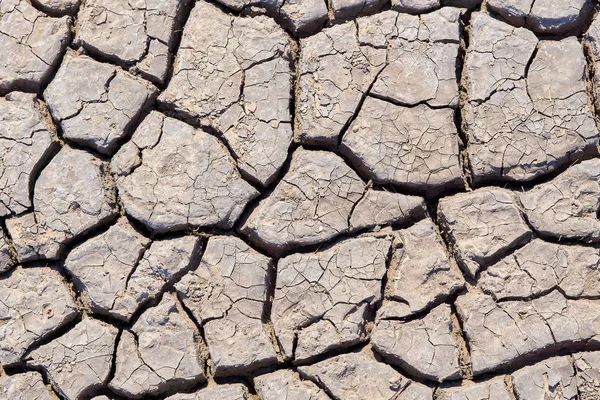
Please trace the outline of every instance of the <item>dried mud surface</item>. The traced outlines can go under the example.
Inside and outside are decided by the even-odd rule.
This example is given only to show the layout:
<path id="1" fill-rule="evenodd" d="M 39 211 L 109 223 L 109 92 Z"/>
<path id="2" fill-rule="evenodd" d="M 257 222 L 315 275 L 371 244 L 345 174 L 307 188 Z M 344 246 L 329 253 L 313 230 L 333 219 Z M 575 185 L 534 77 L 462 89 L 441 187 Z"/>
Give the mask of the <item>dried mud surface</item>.
<path id="1" fill-rule="evenodd" d="M 600 84 L 600 4 L 595 0 L 126 0 L 0 0 L 0 400 L 600 400 Z"/>

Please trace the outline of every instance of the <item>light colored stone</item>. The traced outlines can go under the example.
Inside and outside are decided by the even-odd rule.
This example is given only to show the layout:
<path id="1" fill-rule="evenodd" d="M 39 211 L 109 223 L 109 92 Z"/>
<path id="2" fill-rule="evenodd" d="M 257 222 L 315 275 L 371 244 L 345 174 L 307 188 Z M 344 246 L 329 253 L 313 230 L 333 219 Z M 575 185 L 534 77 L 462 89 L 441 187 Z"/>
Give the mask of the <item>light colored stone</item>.
<path id="1" fill-rule="evenodd" d="M 399 12 L 403 12 L 411 14 L 419 14 L 429 12 L 436 9 L 440 7 L 440 0 L 392 0 L 392 9 Z"/>
<path id="2" fill-rule="evenodd" d="M 66 283 L 57 270 L 46 267 L 17 268 L 2 277 L 0 287 L 0 364 L 4 366 L 18 363 L 24 354 L 33 344 L 46 337 L 78 316 L 78 312 L 70 291 Z"/>
<path id="3" fill-rule="evenodd" d="M 600 249 L 591 247 L 572 245 L 561 245 L 544 242 L 540 239 L 536 239 L 514 253 L 486 269 L 481 275 L 479 283 L 483 291 L 493 296 L 496 300 L 513 299 L 525 299 L 540 295 L 555 288 L 560 288 L 569 298 L 587 297 L 591 298 L 600 296 L 600 282 L 598 276 L 600 265 Z"/>
<path id="4" fill-rule="evenodd" d="M 86 317 L 79 323 L 65 334 L 57 338 L 35 350 L 30 355 L 31 359 L 30 364 L 44 368 L 52 384 L 62 396 L 69 400 L 82 399 L 96 389 L 104 386 L 109 378 L 112 362 L 115 342 L 118 332 L 117 328 L 99 321 Z"/>
<path id="5" fill-rule="evenodd" d="M 117 217 L 116 195 L 113 182 L 108 175 L 108 165 L 102 161 L 85 151 L 64 147 L 59 152 L 42 171 L 35 184 L 33 200 L 33 212 L 14 218 L 6 220 L 8 231 L 12 239 L 20 262 L 24 262 L 40 259 L 56 259 L 60 256 L 65 246 L 71 241 L 108 222 Z"/>
<path id="6" fill-rule="evenodd" d="M 461 268 L 472 277 L 476 275 L 480 268 L 490 264 L 512 249 L 528 242 L 532 234 L 522 217 L 513 194 L 507 190 L 496 188 L 483 188 L 469 193 L 459 194 L 441 199 L 438 206 L 438 213 L 442 230 L 446 232 L 449 240 L 453 247 L 454 254 Z"/>
<path id="7" fill-rule="evenodd" d="M 554 400 L 572 400 L 579 399 L 574 368 L 571 357 L 554 357 L 527 367 L 521 369 L 512 374 L 514 391 L 518 400 L 544 400 L 550 398 Z"/>
<path id="8" fill-rule="evenodd" d="M 35 95 L 18 92 L 12 92 L 0 99 L 0 216 L 23 213 L 31 208 L 31 188 L 34 183 L 34 178 L 48 161 L 58 150 L 58 144 L 54 128 L 48 119 L 44 118 L 42 105 L 36 100 Z"/>
<path id="9" fill-rule="evenodd" d="M 464 8 L 472 9 L 477 7 L 481 2 L 482 4 L 482 0 L 441 0 L 442 5 L 445 6 Z"/>
<path id="10" fill-rule="evenodd" d="M 357 231 L 390 224 L 402 224 L 424 218 L 426 210 L 426 206 L 423 198 L 416 196 L 410 196 L 398 193 L 390 192 L 383 190 L 368 189 L 364 195 L 354 208 L 350 217 L 350 231 Z"/>
<path id="11" fill-rule="evenodd" d="M 282 253 L 294 248 L 321 243 L 349 231 L 349 217 L 355 203 L 359 201 L 366 186 L 351 168 L 347 166 L 342 158 L 333 153 L 322 151 L 315 151 L 298 148 L 292 156 L 289 170 L 270 194 L 256 206 L 239 231 L 256 244 L 272 253 Z"/>
<path id="12" fill-rule="evenodd" d="M 459 159 L 459 139 L 454 120 L 454 111 L 450 109 L 432 109 L 425 105 L 419 105 L 410 108 L 398 106 L 382 100 L 367 97 L 357 117 L 352 123 L 343 138 L 340 149 L 363 175 L 381 184 L 390 184 L 433 195 L 445 190 L 464 186 Z"/>
<path id="13" fill-rule="evenodd" d="M 585 242 L 600 242 L 600 224 L 597 215 L 600 198 L 600 160 L 594 159 L 592 160 L 584 161 L 569 168 L 550 182 L 541 184 L 526 192 L 519 194 L 519 198 L 529 222 L 536 232 L 544 237 L 563 239 L 573 239 Z"/>
<path id="14" fill-rule="evenodd" d="M 189 227 L 203 227 L 214 226 L 222 228 L 230 228 L 237 220 L 248 202 L 258 195 L 257 191 L 241 178 L 233 160 L 221 142 L 213 136 L 200 129 L 196 129 L 185 123 L 153 111 L 142 123 L 133 135 L 132 144 L 124 148 L 115 155 L 119 165 L 111 167 L 113 171 L 122 171 L 123 175 L 116 178 L 120 196 L 126 212 L 155 232 L 165 232 L 183 230 Z"/>
<path id="15" fill-rule="evenodd" d="M 296 372 L 289 370 L 280 370 L 267 374 L 258 376 L 253 379 L 254 386 L 261 400 L 278 400 L 282 399 L 291 400 L 330 400 L 326 393 L 311 381 L 302 380 Z"/>
<path id="16" fill-rule="evenodd" d="M 82 0 L 32 0 L 31 3 L 38 9 L 47 14 L 52 16 L 59 15 L 73 15 L 77 10 L 81 1 Z"/>
<path id="17" fill-rule="evenodd" d="M 482 13 L 476 13 L 471 24 L 470 46 L 467 52 L 465 70 L 469 99 L 463 112 L 463 120 L 468 140 L 467 152 L 470 162 L 474 181 L 478 183 L 492 180 L 529 181 L 551 172 L 584 156 L 597 153 L 598 133 L 589 104 L 585 76 L 586 61 L 581 45 L 574 36 L 559 40 L 545 40 L 540 42 L 535 53 L 537 40 L 531 32 L 508 25 Z"/>
<path id="18" fill-rule="evenodd" d="M 279 5 L 279 15 L 286 24 L 293 34 L 301 36 L 313 33 L 322 27 L 328 18 L 328 11 L 326 2 L 322 0 L 278 0 Z"/>
<path id="19" fill-rule="evenodd" d="M 600 325 L 599 321 L 600 305 L 597 300 L 568 300 L 557 290 L 530 301 L 507 301 L 496 304 L 491 296 L 472 292 L 459 296 L 455 303 L 470 350 L 473 372 L 475 376 L 502 368 L 515 366 L 532 356 L 565 347 L 583 343 L 593 346 L 597 346 L 600 339 Z"/>
<path id="20" fill-rule="evenodd" d="M 215 366 L 214 371 L 215 376 L 242 375 L 277 362 L 277 357 L 270 338 L 263 326 L 263 316 L 267 296 L 269 273 L 274 268 L 271 260 L 251 248 L 240 239 L 230 236 L 213 236 L 209 240 L 199 266 L 181 279 L 175 286 L 179 297 L 203 328 L 211 359 Z"/>
<path id="21" fill-rule="evenodd" d="M 303 366 L 298 368 L 301 375 L 307 379 L 318 382 L 332 394 L 335 399 L 356 400 L 370 399 L 375 400 L 433 400 L 433 390 L 427 387 L 411 381 L 403 376 L 388 365 L 375 360 L 363 352 L 339 355 L 309 366 Z"/>
<path id="22" fill-rule="evenodd" d="M 187 394 L 176 394 L 166 398 L 166 400 L 222 400 L 248 400 L 249 396 L 247 388 L 241 384 L 223 384 L 216 386 L 212 386 L 201 389 L 193 393 Z"/>
<path id="23" fill-rule="evenodd" d="M 176 0 L 154 1 L 144 0 L 131 3 L 117 0 L 86 0 L 78 15 L 78 28 L 75 42 L 91 52 L 115 61 L 133 65 L 145 76 L 158 83 L 164 83 L 170 60 L 168 49 L 173 43 L 174 36 L 189 0 Z M 161 59 L 156 59 L 156 41 L 164 45 L 159 52 Z"/>
<path id="24" fill-rule="evenodd" d="M 0 47 L 2 51 L 0 55 L 0 93 L 18 90 L 37 91 L 48 79 L 68 44 L 70 38 L 71 18 L 67 17 L 57 18 L 50 17 L 37 10 L 26 0 L 3 0 L 0 6 Z"/>
<path id="25" fill-rule="evenodd" d="M 459 347 L 453 334 L 453 325 L 451 317 L 451 307 L 447 304 L 443 304 L 428 312 L 425 316 L 408 321 L 379 319 L 376 324 L 372 333 L 371 343 L 376 351 L 382 355 L 390 362 L 399 366 L 408 372 L 421 378 L 440 382 L 460 378 Z"/>
<path id="26" fill-rule="evenodd" d="M 7 400 L 12 399 L 51 400 L 59 400 L 56 396 L 44 383 L 41 375 L 36 372 L 27 372 L 0 378 L 0 397 Z"/>
<path id="27" fill-rule="evenodd" d="M 409 228 L 398 231 L 398 246 L 394 251 L 389 265 L 385 295 L 386 299 L 378 312 L 378 318 L 395 317 L 404 317 L 421 312 L 443 301 L 449 296 L 464 287 L 465 281 L 456 264 L 451 260 L 443 242 L 433 223 L 430 219 L 425 219 Z"/>
<path id="28" fill-rule="evenodd" d="M 374 312 L 373 307 L 381 298 L 381 286 L 383 277 L 386 271 L 386 260 L 391 244 L 390 240 L 366 237 L 347 240 L 313 253 L 291 255 L 280 260 L 278 264 L 275 290 L 271 318 L 277 339 L 285 358 L 293 358 L 297 361 L 305 361 L 332 350 L 342 349 L 363 341 L 368 337 L 366 326 L 367 318 Z"/>
<path id="29" fill-rule="evenodd" d="M 81 293 L 84 303 L 93 312 L 128 321 L 136 311 L 145 304 L 155 299 L 163 290 L 165 286 L 178 280 L 186 271 L 197 266 L 200 258 L 201 246 L 199 239 L 193 236 L 161 240 L 152 242 L 134 230 L 124 218 L 106 232 L 83 243 L 70 252 L 65 261 L 65 267 L 74 278 L 74 284 Z"/>
<path id="30" fill-rule="evenodd" d="M 436 400 L 512 400 L 512 398 L 505 382 L 505 377 L 501 376 L 498 376 L 485 381 L 467 385 L 449 388 L 441 388 L 436 391 Z"/>
<path id="31" fill-rule="evenodd" d="M 174 389 L 184 390 L 206 380 L 206 376 L 203 369 L 199 344 L 199 334 L 193 324 L 179 304 L 175 296 L 169 293 L 165 293 L 160 303 L 144 312 L 130 330 L 123 331 L 116 353 L 116 369 L 114 377 L 108 386 L 117 393 L 130 398 L 143 398 Z"/>
<path id="32" fill-rule="evenodd" d="M 490 0 L 486 3 L 489 9 L 499 14 L 503 17 L 510 23 L 517 26 L 526 26 L 538 34 L 563 34 L 573 30 L 580 30 L 591 18 L 593 11 L 594 2 L 589 0 L 569 0 L 558 2 L 550 0 Z"/>
<path id="33" fill-rule="evenodd" d="M 65 56 L 60 68 L 52 81 L 44 92 L 44 98 L 54 118 L 61 125 L 63 137 L 106 154 L 112 154 L 117 148 L 119 142 L 128 132 L 132 123 L 137 119 L 143 108 L 149 104 L 157 90 L 154 86 L 145 81 L 109 64 L 100 63 L 88 57 L 69 51 Z"/>
<path id="34" fill-rule="evenodd" d="M 386 5 L 387 1 L 377 0 L 331 0 L 330 5 L 336 20 L 353 18 L 357 16 L 377 13 Z"/>
<path id="35" fill-rule="evenodd" d="M 209 126 L 223 136 L 231 149 L 244 176 L 262 185 L 268 185 L 272 183 L 287 157 L 287 150 L 292 140 L 290 104 L 292 85 L 292 58 L 290 37 L 270 18 L 263 16 L 250 18 L 236 17 L 207 2 L 198 2 L 194 7 L 184 30 L 171 81 L 166 89 L 159 97 L 159 101 L 186 117 L 197 119 L 204 125 Z M 290 7 L 292 2 L 285 2 Z"/>

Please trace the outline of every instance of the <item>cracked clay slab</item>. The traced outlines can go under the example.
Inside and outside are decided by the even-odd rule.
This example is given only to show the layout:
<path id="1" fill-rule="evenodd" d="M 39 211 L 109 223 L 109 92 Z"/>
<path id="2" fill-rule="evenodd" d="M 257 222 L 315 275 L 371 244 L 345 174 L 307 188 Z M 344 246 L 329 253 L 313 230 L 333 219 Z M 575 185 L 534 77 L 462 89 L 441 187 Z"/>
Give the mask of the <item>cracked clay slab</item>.
<path id="1" fill-rule="evenodd" d="M 357 117 L 352 123 L 343 138 L 340 147 L 341 152 L 346 155 L 363 175 L 379 184 L 388 184 L 433 195 L 437 194 L 441 191 L 464 186 L 459 158 L 459 139 L 454 120 L 454 111 L 450 109 L 433 109 L 425 105 L 410 107 L 397 106 L 385 101 L 369 97 L 365 101 Z"/>
<path id="2" fill-rule="evenodd" d="M 597 298 L 600 294 L 600 283 L 598 279 L 598 272 L 600 261 L 600 249 L 593 247 L 574 245 L 563 245 L 545 242 L 539 239 L 535 239 L 520 249 L 483 271 L 479 280 L 479 284 L 483 291 L 493 296 L 496 300 L 513 299 L 526 299 L 538 296 L 555 288 L 559 288 L 570 298 Z"/>
<path id="3" fill-rule="evenodd" d="M 160 84 L 164 83 L 171 58 L 170 50 L 175 34 L 175 29 L 178 28 L 184 11 L 190 0 L 170 0 L 156 1 L 146 0 L 127 2 L 116 0 L 86 0 L 78 14 L 78 28 L 75 43 L 81 45 L 89 51 L 113 61 L 134 65 L 134 69 L 147 79 Z"/>
<path id="4" fill-rule="evenodd" d="M 119 329 L 105 323 L 86 317 L 79 323 L 65 334 L 36 349 L 29 355 L 31 364 L 42 368 L 48 375 L 50 381 L 57 391 L 68 400 L 78 400 L 89 394 L 95 389 L 102 387 L 106 384 L 111 370 L 115 341 Z"/>
<path id="5" fill-rule="evenodd" d="M 199 261 L 202 246 L 198 237 L 190 236 L 151 241 L 140 234 L 123 218 L 105 232 L 79 245 L 70 252 L 65 261 L 65 269 L 74 277 L 74 285 L 80 292 L 85 306 L 93 313 L 110 316 L 128 322 L 136 311 L 159 296 L 166 286 L 178 280 L 190 269 L 196 267 Z"/>
<path id="6" fill-rule="evenodd" d="M 591 101 L 586 90 L 586 61 L 582 46 L 576 38 L 571 36 L 558 40 L 538 40 L 532 33 L 523 28 L 515 28 L 482 13 L 476 13 L 473 17 L 470 35 L 470 45 L 466 56 L 464 78 L 471 89 L 463 113 L 463 121 L 467 138 L 467 151 L 475 183 L 499 180 L 525 182 L 541 177 L 581 158 L 597 154 L 598 132 L 592 113 Z"/>
<path id="7" fill-rule="evenodd" d="M 287 33 L 270 18 L 261 15 L 253 18 L 229 15 L 208 2 L 198 2 L 194 7 L 184 30 L 180 48 L 174 65 L 173 76 L 168 86 L 158 98 L 161 103 L 188 118 L 198 119 L 201 124 L 217 131 L 229 145 L 242 173 L 250 179 L 262 185 L 269 185 L 285 161 L 292 136 L 290 105 L 292 85 L 292 43 Z"/>
<path id="8" fill-rule="evenodd" d="M 280 260 L 277 266 L 277 276 L 271 317 L 276 336 L 282 351 L 286 358 L 292 358 L 296 361 L 307 361 L 316 356 L 333 350 L 345 348 L 364 341 L 368 336 L 366 321 L 373 312 L 373 306 L 381 299 L 381 283 L 386 270 L 386 261 L 391 244 L 390 240 L 365 237 L 342 241 L 329 248 L 313 253 L 291 255 Z"/>
<path id="9" fill-rule="evenodd" d="M 365 189 L 365 184 L 350 167 L 346 165 L 343 159 L 331 152 L 307 150 L 299 147 L 292 155 L 289 170 L 271 193 L 256 206 L 239 231 L 259 246 L 273 253 L 279 254 L 298 247 L 321 243 L 345 233 L 349 230 L 349 218 L 355 203 L 359 201 Z"/>
<path id="10" fill-rule="evenodd" d="M 377 361 L 366 352 L 358 352 L 339 355 L 309 366 L 298 367 L 301 376 L 314 382 L 318 382 L 332 394 L 334 399 L 359 400 L 363 399 L 382 400 L 409 400 L 413 399 L 428 400 L 433 400 L 433 389 L 412 381 L 405 377 L 388 365 Z"/>
<path id="11" fill-rule="evenodd" d="M 214 376 L 243 375 L 277 362 L 277 356 L 264 322 L 265 307 L 269 282 L 269 275 L 273 268 L 272 260 L 251 248 L 239 238 L 228 236 L 214 236 L 209 239 L 201 261 L 197 268 L 185 275 L 175 286 L 179 297 L 202 327 L 212 361 L 215 365 Z"/>
<path id="12" fill-rule="evenodd" d="M 58 150 L 58 142 L 55 129 L 48 119 L 43 106 L 32 93 L 12 92 L 0 99 L 0 216 L 23 213 L 31 208 L 32 188 L 35 176 Z"/>
<path id="13" fill-rule="evenodd" d="M 510 250 L 526 243 L 530 240 L 532 233 L 523 219 L 513 193 L 504 189 L 496 188 L 483 188 L 472 192 L 459 194 L 441 199 L 438 208 L 438 214 L 442 231 L 446 232 L 457 260 L 462 269 L 473 278 L 480 268 L 487 265 Z"/>
<path id="14" fill-rule="evenodd" d="M 114 183 L 108 174 L 108 164 L 86 151 L 63 147 L 59 152 L 42 171 L 35 183 L 32 212 L 7 220 L 6 224 L 20 262 L 42 259 L 55 259 L 59 257 L 67 244 L 76 238 L 112 220 L 117 217 L 116 193 Z"/>
<path id="15" fill-rule="evenodd" d="M 7 399 L 15 399 L 19 398 L 41 400 L 58 400 L 58 398 L 44 383 L 41 374 L 31 371 L 32 372 L 27 372 L 0 378 L 0 395 Z"/>
<path id="16" fill-rule="evenodd" d="M 199 335 L 195 326 L 178 302 L 176 296 L 170 293 L 165 293 L 160 303 L 144 312 L 130 330 L 123 331 L 116 352 L 116 371 L 108 386 L 114 391 L 127 397 L 139 399 L 147 396 L 156 395 L 175 388 L 186 389 L 206 380 L 200 350 Z"/>
<path id="17" fill-rule="evenodd" d="M 443 304 L 428 312 L 425 316 L 408 321 L 381 319 L 377 321 L 372 334 L 372 342 L 374 349 L 392 363 L 401 367 L 405 370 L 418 377 L 440 382 L 460 378 L 461 374 L 459 359 L 459 347 L 454 336 L 451 315 L 451 307 L 447 304 Z"/>
<path id="18" fill-rule="evenodd" d="M 145 81 L 109 64 L 103 64 L 85 56 L 68 51 L 57 73 L 44 92 L 44 98 L 53 117 L 61 126 L 63 137 L 105 154 L 113 154 L 118 147 L 118 142 L 126 136 L 131 125 L 153 98 L 157 90 L 153 85 Z M 63 90 L 65 86 L 69 87 L 68 91 Z"/>
<path id="19" fill-rule="evenodd" d="M 594 2 L 590 0 L 567 0 L 563 1 L 543 0 L 488 0 L 487 7 L 494 12 L 498 13 L 510 23 L 516 26 L 525 26 L 534 32 L 540 34 L 562 34 L 572 31 L 581 30 L 590 19 L 593 12 Z"/>
<path id="20" fill-rule="evenodd" d="M 76 318 L 79 313 L 69 288 L 57 270 L 49 267 L 34 267 L 32 268 L 17 268 L 2 276 L 0 287 L 0 364 L 4 366 L 17 363 L 31 346 Z"/>
<path id="21" fill-rule="evenodd" d="M 238 219 L 247 203 L 258 195 L 258 191 L 242 179 L 233 159 L 225 147 L 218 139 L 201 129 L 197 129 L 183 122 L 154 111 L 143 120 L 134 134 L 131 141 L 116 154 L 111 169 L 121 173 L 116 175 L 116 183 L 125 211 L 153 231 L 161 233 L 184 230 L 189 227 L 211 227 L 230 228 Z"/>
<path id="22" fill-rule="evenodd" d="M 384 293 L 385 300 L 378 312 L 378 318 L 385 318 L 389 317 L 398 318 L 405 317 L 422 312 L 440 303 L 465 286 L 465 281 L 457 265 L 450 256 L 440 235 L 431 219 L 427 218 L 406 229 L 397 231 L 396 241 L 388 268 L 386 287 Z"/>
<path id="23" fill-rule="evenodd" d="M 600 199 L 600 160 L 593 159 L 584 161 L 569 168 L 550 182 L 538 185 L 526 192 L 518 194 L 529 223 L 536 232 L 544 237 L 559 239 L 571 239 L 589 243 L 600 242 L 600 223 L 597 218 Z"/>
<path id="24" fill-rule="evenodd" d="M 555 290 L 544 296 L 530 300 L 514 300 L 496 303 L 491 296 L 473 292 L 457 297 L 456 306 L 470 350 L 473 372 L 475 376 L 521 363 L 530 356 L 578 343 L 596 344 L 599 340 L 600 326 L 597 321 L 600 305 L 596 300 L 580 299 L 574 300 L 565 298 L 560 292 Z"/>
<path id="25" fill-rule="evenodd" d="M 0 57 L 0 94 L 15 90 L 38 91 L 49 77 L 69 42 L 72 19 L 67 16 L 56 18 L 51 17 L 37 10 L 26 0 L 3 0 L 0 6 Z"/>
<path id="26" fill-rule="evenodd" d="M 279 370 L 274 372 L 255 377 L 253 381 L 255 388 L 261 400 L 271 400 L 288 399 L 293 400 L 297 399 L 318 400 L 330 400 L 330 397 L 314 383 L 308 380 L 302 380 L 298 373 L 290 370 Z"/>

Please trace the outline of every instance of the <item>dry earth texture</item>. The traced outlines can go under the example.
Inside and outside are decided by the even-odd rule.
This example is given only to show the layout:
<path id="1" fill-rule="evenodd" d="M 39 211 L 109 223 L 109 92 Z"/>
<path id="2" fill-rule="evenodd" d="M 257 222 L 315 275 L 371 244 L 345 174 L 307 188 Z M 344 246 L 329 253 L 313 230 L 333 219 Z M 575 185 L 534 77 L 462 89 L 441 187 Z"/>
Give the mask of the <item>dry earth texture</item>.
<path id="1" fill-rule="evenodd" d="M 600 96 L 600 4 L 592 0 L 306 0 L 0 0 L 0 400 L 600 400 Z"/>

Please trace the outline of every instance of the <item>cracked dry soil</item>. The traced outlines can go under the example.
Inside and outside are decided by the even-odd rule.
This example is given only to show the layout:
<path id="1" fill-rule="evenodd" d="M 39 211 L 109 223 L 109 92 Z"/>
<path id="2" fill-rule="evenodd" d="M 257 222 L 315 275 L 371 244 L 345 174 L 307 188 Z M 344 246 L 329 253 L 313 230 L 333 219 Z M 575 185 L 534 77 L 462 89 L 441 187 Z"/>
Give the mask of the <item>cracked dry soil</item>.
<path id="1" fill-rule="evenodd" d="M 600 3 L 591 0 L 0 0 L 0 400 L 600 400 Z"/>

